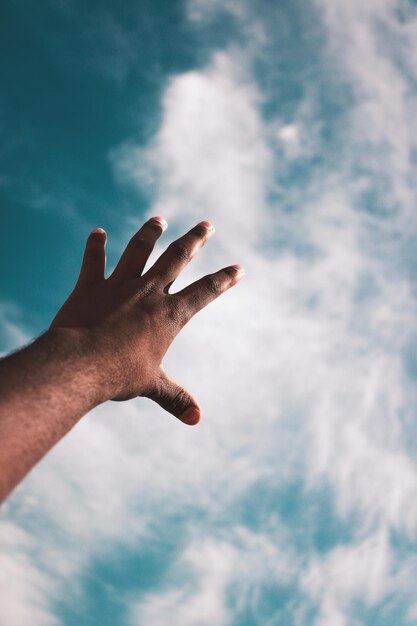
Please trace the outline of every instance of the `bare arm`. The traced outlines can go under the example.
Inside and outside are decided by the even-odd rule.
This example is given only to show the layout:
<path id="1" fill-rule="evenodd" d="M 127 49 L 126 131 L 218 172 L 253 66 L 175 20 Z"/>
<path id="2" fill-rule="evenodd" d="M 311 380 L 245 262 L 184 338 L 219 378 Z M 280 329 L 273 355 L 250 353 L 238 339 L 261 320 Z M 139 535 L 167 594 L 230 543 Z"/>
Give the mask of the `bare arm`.
<path id="1" fill-rule="evenodd" d="M 145 396 L 155 401 L 186 424 L 195 425 L 201 417 L 201 407 L 191 395 L 167 376 L 162 367 L 162 360 L 173 339 L 194 314 L 238 281 L 243 272 L 239 266 L 231 266 L 204 277 L 175 294 L 168 293 L 169 287 L 200 247 L 207 241 L 213 230 L 209 222 L 202 222 L 171 244 L 147 272 L 143 270 L 156 241 L 166 227 L 164 219 L 152 218 L 133 236 L 111 276 L 104 279 L 106 233 L 100 229 L 93 230 L 88 239 L 79 278 L 73 291 L 54 319 L 49 330 L 30 345 L 0 361 L 0 503 L 60 438 L 64 436 L 85 413 L 106 400 L 124 400 L 138 396 Z"/>

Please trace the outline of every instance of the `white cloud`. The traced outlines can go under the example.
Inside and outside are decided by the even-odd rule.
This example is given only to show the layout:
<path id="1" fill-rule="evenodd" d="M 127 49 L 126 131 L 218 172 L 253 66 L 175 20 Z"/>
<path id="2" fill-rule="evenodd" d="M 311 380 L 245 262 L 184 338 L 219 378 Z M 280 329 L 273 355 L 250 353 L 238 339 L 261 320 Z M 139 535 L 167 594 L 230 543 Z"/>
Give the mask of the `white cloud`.
<path id="1" fill-rule="evenodd" d="M 194 626 L 198 625 L 223 626 L 232 622 L 233 616 L 251 606 L 255 620 L 258 610 L 259 594 L 265 584 L 278 590 L 292 581 L 295 568 L 294 556 L 287 549 L 283 548 L 283 528 L 275 528 L 274 541 L 269 537 L 253 533 L 242 527 L 228 529 L 227 539 L 217 538 L 206 538 L 200 535 L 191 540 L 184 551 L 173 565 L 168 577 L 169 583 L 166 590 L 144 594 L 143 598 L 132 605 L 131 620 L 132 625 L 156 626 L 168 622 L 174 626 Z"/>
<path id="2" fill-rule="evenodd" d="M 301 554 L 294 573 L 287 554 L 297 554 L 291 529 L 253 533 L 236 521 L 219 536 L 210 528 L 205 539 L 186 528 L 188 538 L 162 593 L 151 592 L 132 604 L 132 622 L 150 625 L 169 621 L 190 626 L 201 623 L 199 609 L 206 606 L 207 624 L 224 624 L 230 618 L 225 593 L 234 582 L 263 584 L 269 575 L 280 581 L 299 579 L 306 602 L 315 602 L 320 609 L 320 624 L 347 625 L 353 600 L 359 599 L 371 605 L 380 601 L 388 590 L 406 588 L 404 571 L 417 581 L 413 567 L 403 564 L 388 540 L 390 529 L 413 538 L 417 525 L 417 467 L 409 453 L 402 420 L 412 411 L 404 380 L 402 354 L 415 328 L 415 300 L 409 280 L 397 272 L 396 249 L 385 235 L 393 229 L 402 237 L 408 224 L 393 217 L 381 219 L 366 212 L 357 202 L 358 183 L 353 176 L 355 155 L 370 166 L 371 174 L 384 174 L 391 181 L 393 198 L 410 210 L 408 117 L 404 79 L 387 53 L 379 50 L 374 29 L 375 4 L 337 3 L 337 11 L 322 1 L 332 59 L 342 62 L 355 86 L 354 106 L 344 120 L 347 126 L 335 175 L 318 168 L 311 182 L 291 194 L 291 211 L 284 212 L 267 194 L 277 186 L 276 137 L 287 146 L 283 153 L 287 160 L 325 148 L 320 143 L 320 120 L 310 126 L 312 88 L 291 122 L 264 122 L 260 110 L 265 96 L 252 78 L 249 55 L 234 48 L 215 54 L 207 67 L 173 77 L 163 96 L 161 126 L 148 146 L 125 145 L 111 154 L 118 175 L 133 178 L 137 184 L 153 184 L 155 197 L 151 212 L 165 215 L 175 233 L 203 218 L 213 220 L 218 234 L 187 270 L 179 285 L 227 263 L 241 262 L 248 272 L 243 282 L 196 317 L 181 334 L 166 359 L 167 370 L 194 391 L 206 410 L 202 424 L 189 430 L 145 401 L 105 405 L 81 422 L 33 473 L 15 495 L 27 512 L 39 508 L 67 537 L 57 569 L 74 575 L 102 546 L 103 539 L 121 537 L 135 546 L 158 534 L 164 519 L 177 510 L 204 510 L 208 520 L 224 519 L 257 483 L 278 490 L 298 480 L 313 491 L 330 486 L 339 520 L 355 519 L 352 543 L 335 547 L 327 555 Z M 284 233 L 285 245 L 274 249 L 263 244 Z M 194 584 L 178 584 L 181 572 L 193 573 Z M 337 43 L 339 36 L 351 53 L 342 53 Z M 372 176 L 365 174 L 360 184 L 372 186 Z M 52 540 L 44 558 L 58 550 Z M 284 533 L 288 549 L 282 549 L 280 534 Z M 392 6 L 383 4 L 383 20 Z"/>
<path id="3" fill-rule="evenodd" d="M 52 578 L 37 568 L 32 559 L 32 540 L 29 535 L 16 525 L 4 521 L 0 525 L 0 586 L 2 593 L 0 608 L 0 626 L 26 626 L 30 624 L 34 626 L 54 626 L 59 624 L 58 620 L 50 613 L 49 599 L 57 585 Z"/>
<path id="4" fill-rule="evenodd" d="M 292 124 L 287 124 L 282 126 L 278 132 L 278 137 L 283 141 L 292 144 L 297 144 L 299 141 L 299 130 L 296 125 Z"/>
<path id="5" fill-rule="evenodd" d="M 239 320 L 241 335 L 246 341 L 236 348 L 242 355 L 256 353 L 266 331 L 269 347 L 261 351 L 263 363 L 256 363 L 256 381 L 262 380 L 261 393 L 253 390 L 253 406 L 271 406 L 271 419 L 285 419 L 285 408 L 309 393 L 310 407 L 306 408 L 312 444 L 309 455 L 312 472 L 326 472 L 336 488 L 336 496 L 345 512 L 361 504 L 371 516 L 385 514 L 393 524 L 414 524 L 417 509 L 411 508 L 405 515 L 404 506 L 417 487 L 415 468 L 404 452 L 400 433 L 391 431 L 401 407 L 401 365 L 398 352 L 408 339 L 415 311 L 413 299 L 407 282 L 389 281 L 383 274 L 383 266 L 361 249 L 361 242 L 373 220 L 363 217 L 351 208 L 349 197 L 339 189 L 322 191 L 318 199 L 306 206 L 293 226 L 302 228 L 306 241 L 318 251 L 314 262 L 290 256 L 266 259 L 261 252 L 254 252 L 254 246 L 268 213 L 264 196 L 270 182 L 270 165 L 272 158 L 256 109 L 259 98 L 253 90 L 239 85 L 240 71 L 233 73 L 233 59 L 216 58 L 208 71 L 181 76 L 171 83 L 164 100 L 166 113 L 161 129 L 145 157 L 157 166 L 161 183 L 153 211 L 184 222 L 196 206 L 206 208 L 201 214 L 220 224 L 217 249 L 212 250 L 212 255 L 236 246 L 249 274 L 246 284 L 249 296 L 245 297 L 245 286 L 229 297 L 248 312 L 248 320 Z M 376 293 L 370 302 L 355 304 L 360 279 L 368 274 L 376 278 Z M 391 491 L 393 500 L 388 499 L 382 487 L 392 472 L 386 469 L 389 457 L 394 468 L 410 479 Z M 247 390 L 252 371 L 240 373 L 240 391 L 235 394 L 248 402 Z M 382 412 L 385 419 L 376 441 L 374 434 Z M 232 183 L 225 187 L 212 182 L 222 179 L 222 172 Z M 390 372 L 391 388 L 386 390 L 385 373 Z M 256 438 L 249 422 L 246 426 L 253 442 Z M 208 344 L 215 346 L 216 325 Z M 300 390 L 298 372 L 305 372 Z M 218 303 L 219 310 L 226 310 L 226 303 Z M 242 162 L 239 156 L 242 151 L 248 159 Z M 367 469 L 368 458 L 376 461 Z M 263 302 L 263 311 L 258 310 L 258 302 Z M 375 496 L 369 500 L 370 486 Z M 390 297 L 395 289 L 396 302 Z"/>
<path id="6" fill-rule="evenodd" d="M 259 211 L 265 208 L 265 198 L 272 160 L 257 107 L 261 97 L 253 83 L 245 76 L 245 56 L 236 50 L 233 55 L 218 52 L 206 70 L 185 73 L 171 80 L 163 98 L 163 122 L 152 144 L 145 150 L 122 147 L 122 162 L 119 169 L 142 180 L 145 172 L 145 182 L 153 178 L 158 184 L 158 197 L 151 210 L 166 215 L 167 219 L 181 215 L 183 223 L 193 222 L 198 215 L 221 222 L 223 238 L 231 251 L 235 248 L 242 249 L 242 239 L 245 244 L 257 242 Z M 118 153 L 114 151 L 113 156 L 117 165 Z"/>
<path id="7" fill-rule="evenodd" d="M 338 68 L 344 81 L 352 87 L 354 99 L 350 112 L 345 138 L 351 166 L 360 165 L 365 172 L 381 177 L 383 186 L 378 198 L 385 210 L 393 205 L 403 219 L 408 220 L 413 213 L 416 197 L 416 187 L 410 176 L 412 164 L 411 155 L 416 145 L 414 114 L 414 100 L 409 78 L 416 79 L 417 66 L 410 65 L 410 54 L 413 58 L 416 50 L 414 34 L 417 21 L 415 15 L 404 23 L 400 18 L 400 3 L 395 0 L 379 0 L 365 3 L 327 0 L 316 0 L 316 5 L 321 9 L 327 30 L 327 41 L 329 57 L 333 66 Z M 401 71 L 404 64 L 408 64 L 409 74 Z"/>
<path id="8" fill-rule="evenodd" d="M 259 433 L 259 420 L 253 421 L 262 406 L 261 426 L 269 435 L 277 422 L 285 430 L 287 410 L 295 406 L 304 413 L 308 439 L 303 430 L 299 438 L 292 434 L 299 466 L 307 459 L 307 482 L 314 487 L 323 479 L 333 487 L 338 512 L 343 517 L 359 511 L 364 530 L 379 521 L 412 534 L 417 522 L 416 492 L 417 475 L 414 461 L 407 454 L 399 417 L 408 407 L 404 397 L 401 352 L 411 335 L 416 308 L 409 283 L 385 272 L 386 259 L 373 256 L 370 246 L 362 245 L 379 220 L 354 210 L 350 194 L 337 179 L 324 184 L 314 200 L 306 201 L 289 227 L 301 229 L 307 243 L 316 251 L 313 258 L 299 258 L 290 253 L 267 259 L 254 244 L 266 218 L 273 227 L 273 207 L 265 205 L 264 192 L 270 183 L 271 153 L 255 109 L 259 100 L 255 91 L 231 86 L 242 78 L 240 71 L 233 73 L 233 55 L 227 63 L 216 60 L 208 70 L 179 77 L 172 82 L 165 97 L 165 119 L 152 147 L 140 157 L 157 166 L 161 183 L 154 208 L 182 224 L 196 206 L 207 208 L 209 217 L 220 226 L 218 247 L 212 254 L 238 244 L 240 257 L 250 271 L 244 287 L 230 298 L 247 314 L 238 320 L 242 342 L 233 355 L 240 367 L 252 353 L 259 355 L 249 371 L 233 367 L 237 409 L 240 397 L 249 410 L 229 416 L 233 429 L 236 421 L 247 432 L 251 447 L 245 447 L 261 474 L 278 444 L 277 440 Z M 253 161 L 253 173 L 248 162 L 242 163 L 237 155 L 253 140 L 246 128 L 255 129 L 258 140 L 248 152 Z M 236 184 L 220 188 L 212 180 L 219 180 L 224 170 Z M 369 275 L 374 280 L 370 293 L 360 294 L 360 283 Z M 192 341 L 198 342 L 211 331 L 201 323 Z M 212 346 L 214 363 L 218 325 L 206 345 Z M 284 140 L 295 140 L 295 126 L 291 126 L 291 136 L 284 132 Z M 229 110 L 233 112 L 227 133 L 223 132 Z M 219 391 L 223 387 L 219 368 L 215 385 Z M 217 305 L 223 316 L 229 312 L 225 302 Z M 236 221 L 243 218 L 251 228 L 246 230 Z M 232 94 L 238 94 L 240 106 L 234 107 Z M 223 356 L 223 367 L 229 367 L 227 354 Z M 278 221 L 281 226 L 286 218 L 279 214 Z M 212 159 L 216 176 L 212 177 Z M 241 431 L 236 437 L 245 440 Z M 248 98 L 242 104 L 242 93 Z M 258 439 L 262 452 L 258 455 Z"/>
<path id="9" fill-rule="evenodd" d="M 382 600 L 386 592 L 392 591 L 392 582 L 390 578 L 390 570 L 392 557 L 386 530 L 381 530 L 359 543 L 336 547 L 325 557 L 312 558 L 307 571 L 302 575 L 302 586 L 307 593 L 318 602 L 321 608 L 320 614 L 315 624 L 319 626 L 347 626 L 351 621 L 348 617 L 350 605 L 356 600 L 363 600 L 367 606 L 373 606 Z"/>

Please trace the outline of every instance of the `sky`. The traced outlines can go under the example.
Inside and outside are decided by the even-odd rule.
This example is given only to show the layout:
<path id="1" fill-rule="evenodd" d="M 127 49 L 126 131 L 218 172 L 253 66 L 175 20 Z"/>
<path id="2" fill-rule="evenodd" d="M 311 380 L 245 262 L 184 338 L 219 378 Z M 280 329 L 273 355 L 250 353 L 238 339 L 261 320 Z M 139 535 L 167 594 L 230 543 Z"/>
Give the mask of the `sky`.
<path id="1" fill-rule="evenodd" d="M 5 0 L 1 8 L 0 181 L 0 352 L 7 353 L 43 333 L 75 282 L 87 233 L 98 225 L 108 232 L 108 266 L 110 271 L 133 232 L 151 215 L 163 214 L 170 225 L 157 246 L 154 259 L 170 241 L 202 219 L 212 220 L 217 233 L 173 286 L 179 289 L 199 276 L 233 263 L 243 264 L 247 275 L 238 285 L 192 319 L 173 344 L 165 360 L 166 371 L 193 392 L 204 410 L 202 423 L 190 429 L 146 399 L 101 405 L 80 421 L 17 488 L 0 512 L 0 626 L 253 626 L 402 626 L 417 624 L 417 351 L 417 115 L 417 3 L 412 0 L 233 0 L 127 0 L 123 2 Z"/>

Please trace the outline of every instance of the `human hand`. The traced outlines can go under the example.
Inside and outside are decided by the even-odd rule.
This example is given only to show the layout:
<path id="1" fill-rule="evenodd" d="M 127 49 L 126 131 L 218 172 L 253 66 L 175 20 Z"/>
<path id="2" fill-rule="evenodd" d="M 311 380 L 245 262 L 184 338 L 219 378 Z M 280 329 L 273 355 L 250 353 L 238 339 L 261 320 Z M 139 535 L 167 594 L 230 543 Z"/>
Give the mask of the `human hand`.
<path id="1" fill-rule="evenodd" d="M 243 269 L 238 265 L 232 265 L 200 279 L 178 292 L 170 295 L 169 289 L 182 270 L 213 233 L 214 229 L 209 222 L 203 221 L 171 244 L 150 269 L 143 273 L 145 265 L 158 239 L 167 226 L 165 220 L 158 216 L 147 221 L 131 239 L 112 274 L 106 279 L 104 275 L 106 257 L 105 253 L 106 233 L 101 229 L 95 229 L 88 238 L 79 277 L 74 289 L 52 322 L 51 329 L 69 328 L 76 329 L 81 333 L 86 350 L 90 351 L 98 373 L 102 399 L 125 400 L 138 396 L 145 396 L 155 401 L 186 424 L 194 425 L 201 419 L 201 408 L 191 394 L 168 377 L 162 366 L 163 357 L 175 337 L 192 316 L 233 285 L 243 276 Z"/>

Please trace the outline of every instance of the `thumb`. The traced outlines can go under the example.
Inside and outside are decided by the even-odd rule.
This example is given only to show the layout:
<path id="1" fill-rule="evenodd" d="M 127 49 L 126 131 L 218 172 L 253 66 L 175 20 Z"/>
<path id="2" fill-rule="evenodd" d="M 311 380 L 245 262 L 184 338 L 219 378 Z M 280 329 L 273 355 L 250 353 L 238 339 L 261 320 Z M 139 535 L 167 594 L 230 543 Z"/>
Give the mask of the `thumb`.
<path id="1" fill-rule="evenodd" d="M 200 421 L 201 415 L 201 409 L 199 405 L 189 392 L 185 390 L 182 386 L 170 379 L 162 369 L 155 391 L 147 395 L 151 399 L 158 403 L 164 409 L 176 417 L 183 422 L 189 425 L 195 425 Z"/>

